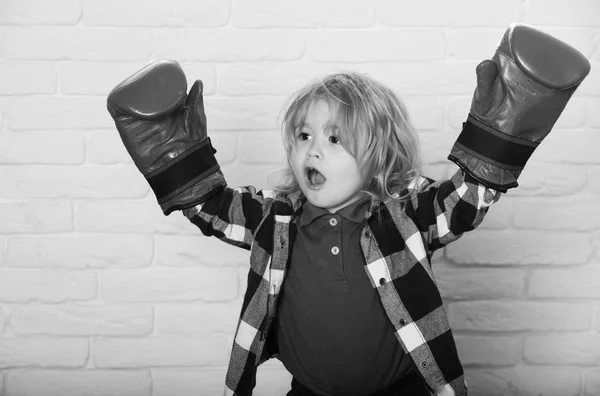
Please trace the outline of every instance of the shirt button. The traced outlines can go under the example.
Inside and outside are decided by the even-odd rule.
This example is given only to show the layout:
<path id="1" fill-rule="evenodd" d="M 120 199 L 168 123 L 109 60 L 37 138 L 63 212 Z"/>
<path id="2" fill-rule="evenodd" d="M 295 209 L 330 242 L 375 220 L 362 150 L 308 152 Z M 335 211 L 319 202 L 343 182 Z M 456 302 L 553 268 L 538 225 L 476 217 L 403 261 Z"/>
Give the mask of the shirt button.
<path id="1" fill-rule="evenodd" d="M 379 283 L 381 284 L 379 285 L 384 285 L 385 283 L 385 278 L 380 278 Z"/>
<path id="2" fill-rule="evenodd" d="M 336 226 L 337 224 L 337 219 L 335 218 L 331 218 L 329 222 L 331 226 Z"/>
<path id="3" fill-rule="evenodd" d="M 425 361 L 422 361 L 421 363 L 421 367 L 425 369 L 429 368 L 429 362 Z"/>
<path id="4" fill-rule="evenodd" d="M 334 246 L 333 248 L 332 246 L 331 253 L 334 255 L 338 255 L 339 251 L 339 248 L 336 246 Z"/>
<path id="5" fill-rule="evenodd" d="M 402 320 L 401 318 L 399 322 L 402 326 L 406 325 L 406 321 L 403 317 Z"/>

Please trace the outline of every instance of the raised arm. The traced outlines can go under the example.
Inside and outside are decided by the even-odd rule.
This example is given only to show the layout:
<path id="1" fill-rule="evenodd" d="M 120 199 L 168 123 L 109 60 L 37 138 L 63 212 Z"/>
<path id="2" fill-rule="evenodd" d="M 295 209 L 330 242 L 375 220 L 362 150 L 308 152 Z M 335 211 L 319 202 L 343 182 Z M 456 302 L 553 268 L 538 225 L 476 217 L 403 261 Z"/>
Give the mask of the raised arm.
<path id="1" fill-rule="evenodd" d="M 204 84 L 198 79 L 186 96 L 186 78 L 179 64 L 173 61 L 158 61 L 143 68 L 116 86 L 110 93 L 107 100 L 107 108 L 114 120 L 121 138 L 133 161 L 150 185 L 165 215 L 169 215 L 173 211 L 192 207 L 206 200 L 226 185 L 223 175 L 214 156 L 214 150 L 207 135 L 207 126 L 202 93 Z"/>
<path id="2" fill-rule="evenodd" d="M 430 254 L 436 250 L 461 237 L 464 233 L 475 229 L 482 221 L 490 206 L 499 200 L 501 193 L 482 184 L 460 168 L 450 180 L 437 181 L 427 178 L 420 178 L 410 187 L 415 189 L 406 207 L 407 215 L 415 219 L 427 245 L 426 247 Z"/>
<path id="3" fill-rule="evenodd" d="M 203 102 L 203 83 L 198 79 L 186 96 L 186 78 L 179 64 L 173 61 L 157 61 L 138 71 L 115 87 L 108 96 L 107 107 L 114 120 L 122 140 L 133 161 L 150 185 L 165 215 L 179 210 L 206 235 L 215 236 L 230 244 L 250 249 L 254 233 L 272 200 L 270 192 L 258 192 L 252 187 L 228 188 L 214 155 L 215 151 L 207 135 L 207 124 Z"/>
<path id="4" fill-rule="evenodd" d="M 214 236 L 227 243 L 250 250 L 254 238 L 254 234 L 273 201 L 273 193 L 268 190 L 257 191 L 253 186 L 248 187 L 224 188 L 202 203 L 190 208 L 183 210 L 183 214 L 207 236 Z"/>
<path id="5" fill-rule="evenodd" d="M 460 167 L 451 180 L 436 183 L 429 179 L 422 179 L 414 184 L 415 192 L 408 209 L 416 218 L 422 233 L 426 234 L 430 252 L 440 248 L 480 224 L 490 205 L 499 199 L 500 193 L 518 186 L 517 180 L 529 157 L 551 130 L 572 95 L 589 72 L 590 64 L 578 51 L 564 43 L 530 26 L 513 24 L 506 32 L 492 59 L 481 62 L 477 68 L 477 86 L 473 98 L 470 113 L 460 135 L 452 148 L 449 158 Z"/>
<path id="6" fill-rule="evenodd" d="M 537 147 L 549 133 L 573 94 L 590 70 L 590 63 L 580 52 L 554 37 L 526 25 L 513 24 L 506 31 L 492 59 L 484 61 L 477 66 L 478 83 L 474 95 L 470 112 L 462 131 L 448 157 L 465 171 L 485 185 L 503 192 L 518 186 L 517 180 L 527 161 Z"/>

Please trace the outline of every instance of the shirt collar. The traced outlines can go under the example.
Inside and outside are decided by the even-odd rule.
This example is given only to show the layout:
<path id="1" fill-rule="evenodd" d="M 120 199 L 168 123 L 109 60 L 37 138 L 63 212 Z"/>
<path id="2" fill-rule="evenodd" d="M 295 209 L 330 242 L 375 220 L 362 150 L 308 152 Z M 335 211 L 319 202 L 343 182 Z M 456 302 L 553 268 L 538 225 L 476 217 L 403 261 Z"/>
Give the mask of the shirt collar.
<path id="1" fill-rule="evenodd" d="M 361 223 L 367 216 L 369 210 L 370 212 L 371 196 L 367 194 L 365 194 L 356 201 L 338 210 L 335 214 L 339 215 L 355 223 Z M 333 214 L 323 208 L 317 207 L 312 204 L 307 200 L 302 207 L 302 211 L 298 220 L 300 226 L 304 226 L 309 224 L 316 219 L 324 215 L 331 215 Z"/>

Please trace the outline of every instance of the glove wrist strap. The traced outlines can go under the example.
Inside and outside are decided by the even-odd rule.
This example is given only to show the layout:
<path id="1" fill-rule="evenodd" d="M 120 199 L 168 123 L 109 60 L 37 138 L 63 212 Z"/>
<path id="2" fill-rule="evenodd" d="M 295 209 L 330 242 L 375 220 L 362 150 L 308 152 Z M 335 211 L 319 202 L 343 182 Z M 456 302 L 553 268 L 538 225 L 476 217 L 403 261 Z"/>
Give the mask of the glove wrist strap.
<path id="1" fill-rule="evenodd" d="M 495 130 L 486 125 L 469 115 L 467 120 L 463 125 L 463 129 L 455 144 L 460 149 L 487 163 L 492 164 L 502 169 L 515 170 L 522 170 L 528 160 L 539 144 L 522 139 L 516 138 Z"/>
<path id="2" fill-rule="evenodd" d="M 145 176 L 156 196 L 159 203 L 167 201 L 200 180 L 215 172 L 219 169 L 219 165 L 214 157 L 215 149 L 213 148 L 209 137 L 198 145 L 179 156 L 165 167 L 160 168 Z"/>

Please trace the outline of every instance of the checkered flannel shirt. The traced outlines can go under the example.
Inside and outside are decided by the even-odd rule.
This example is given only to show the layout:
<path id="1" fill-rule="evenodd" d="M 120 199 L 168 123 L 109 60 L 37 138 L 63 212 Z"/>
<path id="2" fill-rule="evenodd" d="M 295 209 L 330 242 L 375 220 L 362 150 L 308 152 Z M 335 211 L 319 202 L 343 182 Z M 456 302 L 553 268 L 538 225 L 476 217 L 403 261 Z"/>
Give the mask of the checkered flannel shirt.
<path id="1" fill-rule="evenodd" d="M 378 293 L 385 311 L 395 330 L 396 338 L 436 395 L 468 395 L 462 367 L 442 300 L 433 275 L 430 260 L 434 251 L 457 239 L 465 232 L 474 229 L 482 220 L 490 205 L 499 199 L 500 193 L 482 185 L 459 169 L 451 179 L 437 182 L 421 177 L 409 186 L 410 198 L 403 201 L 394 200 L 384 203 L 373 199 L 367 214 L 367 224 L 362 232 L 360 242 L 366 263 L 365 274 Z M 266 190 L 258 191 L 253 187 L 240 187 L 233 189 L 226 187 L 203 203 L 182 212 L 205 234 L 251 251 L 247 287 L 237 328 L 226 378 L 225 395 L 251 396 L 256 383 L 256 374 L 258 366 L 272 357 L 265 346 L 270 325 L 275 316 L 278 297 L 284 282 L 296 231 L 295 221 L 305 198 L 299 193 L 285 195 Z"/>

